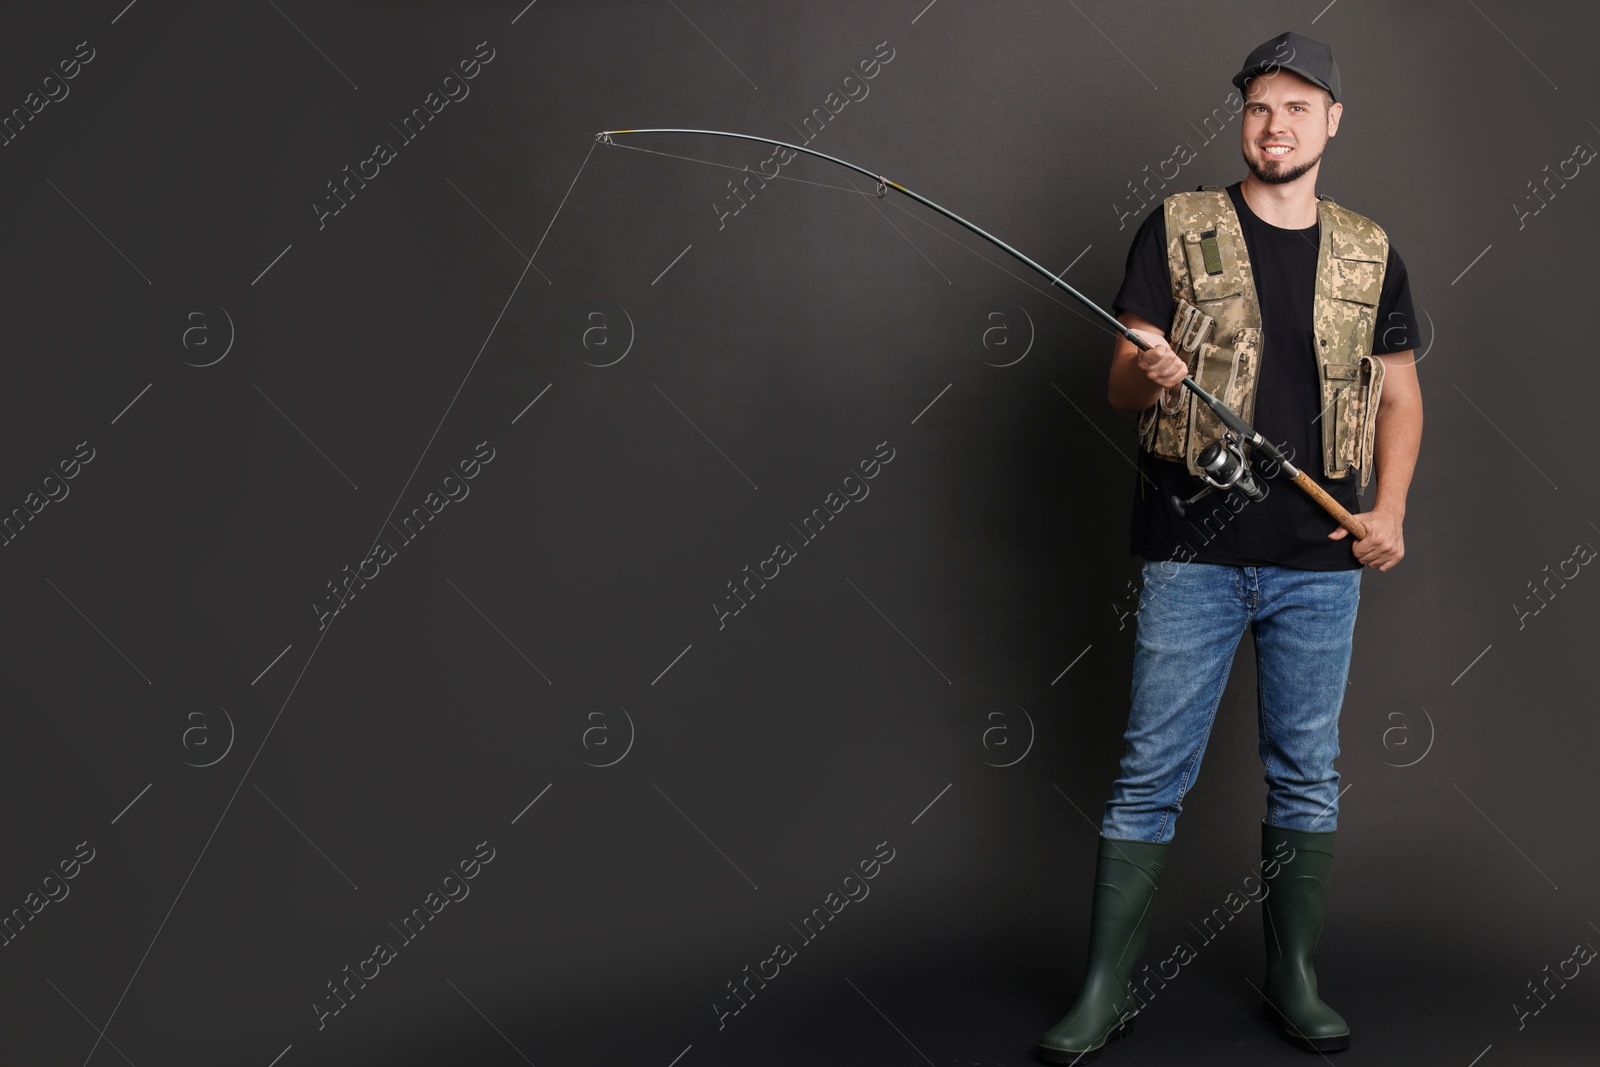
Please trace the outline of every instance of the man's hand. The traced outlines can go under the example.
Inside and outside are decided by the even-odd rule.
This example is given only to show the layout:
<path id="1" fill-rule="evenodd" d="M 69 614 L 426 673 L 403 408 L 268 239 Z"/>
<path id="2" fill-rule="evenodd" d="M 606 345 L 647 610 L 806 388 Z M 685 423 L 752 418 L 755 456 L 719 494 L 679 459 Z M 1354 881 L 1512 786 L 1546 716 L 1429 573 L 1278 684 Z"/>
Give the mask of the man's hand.
<path id="1" fill-rule="evenodd" d="M 1367 529 L 1367 536 L 1354 542 L 1352 550 L 1357 560 L 1366 566 L 1385 572 L 1400 562 L 1404 555 L 1402 528 L 1402 517 L 1390 509 L 1380 509 L 1360 513 L 1354 516 Z M 1338 540 L 1347 536 L 1349 532 L 1341 526 L 1328 535 L 1330 540 Z"/>
<path id="2" fill-rule="evenodd" d="M 1171 388 L 1178 385 L 1188 373 L 1187 364 L 1170 347 L 1162 336 L 1140 330 L 1132 330 L 1150 345 L 1149 349 L 1139 351 L 1135 357 L 1135 364 L 1149 381 L 1164 388 Z"/>

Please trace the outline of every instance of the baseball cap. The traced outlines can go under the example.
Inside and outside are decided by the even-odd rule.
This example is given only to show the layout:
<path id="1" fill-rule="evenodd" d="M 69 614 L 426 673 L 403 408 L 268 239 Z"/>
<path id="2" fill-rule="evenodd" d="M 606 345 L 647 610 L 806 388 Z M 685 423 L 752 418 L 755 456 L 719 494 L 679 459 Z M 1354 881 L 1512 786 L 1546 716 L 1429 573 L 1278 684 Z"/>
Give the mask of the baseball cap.
<path id="1" fill-rule="evenodd" d="M 1325 89 L 1338 101 L 1341 93 L 1339 72 L 1329 45 L 1289 30 L 1263 43 L 1250 52 L 1240 72 L 1233 77 L 1232 84 L 1243 94 L 1249 79 L 1262 73 L 1280 69 L 1290 71 Z"/>

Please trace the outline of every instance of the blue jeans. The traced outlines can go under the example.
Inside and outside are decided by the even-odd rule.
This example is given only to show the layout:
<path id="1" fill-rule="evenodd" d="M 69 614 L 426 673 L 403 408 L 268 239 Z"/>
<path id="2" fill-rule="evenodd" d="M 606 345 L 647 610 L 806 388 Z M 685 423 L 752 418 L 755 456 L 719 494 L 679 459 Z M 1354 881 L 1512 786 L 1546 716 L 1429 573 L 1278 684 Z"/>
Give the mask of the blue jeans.
<path id="1" fill-rule="evenodd" d="M 1338 718 L 1347 681 L 1362 570 L 1315 571 L 1274 566 L 1246 566 L 1150 561 L 1144 565 L 1125 753 L 1100 829 L 1104 837 L 1158 843 L 1172 841 L 1185 794 L 1193 787 L 1236 650 L 1247 625 L 1253 634 L 1258 667 L 1259 751 L 1268 784 L 1266 818 L 1274 826 L 1319 833 L 1336 829 L 1339 773 L 1332 768 L 1338 747 Z"/>

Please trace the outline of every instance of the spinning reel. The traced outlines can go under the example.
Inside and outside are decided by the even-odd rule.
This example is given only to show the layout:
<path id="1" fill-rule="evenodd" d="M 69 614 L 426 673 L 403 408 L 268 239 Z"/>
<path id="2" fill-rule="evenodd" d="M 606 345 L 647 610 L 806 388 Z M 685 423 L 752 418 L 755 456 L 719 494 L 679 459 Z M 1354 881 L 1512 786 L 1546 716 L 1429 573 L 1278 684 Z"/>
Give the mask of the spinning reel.
<path id="1" fill-rule="evenodd" d="M 1255 477 L 1243 452 L 1240 437 L 1231 430 L 1226 430 L 1221 438 L 1207 446 L 1197 457 L 1196 462 L 1203 472 L 1201 478 L 1207 485 L 1194 495 L 1186 499 L 1176 494 L 1170 495 L 1169 500 L 1175 511 L 1181 516 L 1186 514 L 1187 507 L 1216 490 L 1236 489 L 1251 501 L 1259 501 L 1265 498 L 1266 490 Z"/>

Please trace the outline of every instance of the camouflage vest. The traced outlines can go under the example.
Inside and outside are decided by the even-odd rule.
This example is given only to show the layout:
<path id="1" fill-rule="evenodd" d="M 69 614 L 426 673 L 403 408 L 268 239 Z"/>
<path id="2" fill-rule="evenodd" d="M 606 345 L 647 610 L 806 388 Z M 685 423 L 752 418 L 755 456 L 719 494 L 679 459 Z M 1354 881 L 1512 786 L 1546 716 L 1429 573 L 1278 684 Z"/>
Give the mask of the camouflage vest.
<path id="1" fill-rule="evenodd" d="M 1164 202 L 1169 269 L 1176 311 L 1166 340 L 1188 365 L 1192 378 L 1251 423 L 1262 348 L 1262 317 L 1242 229 L 1226 189 L 1212 186 L 1171 195 Z M 1385 365 L 1370 353 L 1388 252 L 1387 234 L 1375 223 L 1321 196 L 1317 202 L 1320 237 L 1313 312 L 1321 398 L 1320 422 L 1324 472 L 1330 479 L 1342 479 L 1354 468 L 1364 489 L 1370 480 L 1376 415 Z M 1181 385 L 1166 391 L 1139 419 L 1141 447 L 1162 459 L 1185 461 L 1190 474 L 1200 475 L 1195 457 L 1224 431 L 1214 415 Z M 1294 353 L 1280 352 L 1275 359 L 1296 358 Z"/>

